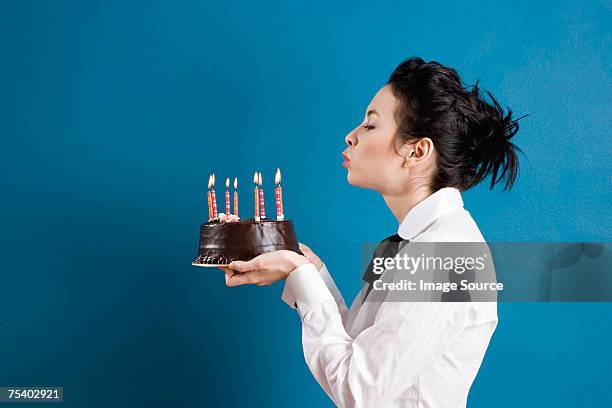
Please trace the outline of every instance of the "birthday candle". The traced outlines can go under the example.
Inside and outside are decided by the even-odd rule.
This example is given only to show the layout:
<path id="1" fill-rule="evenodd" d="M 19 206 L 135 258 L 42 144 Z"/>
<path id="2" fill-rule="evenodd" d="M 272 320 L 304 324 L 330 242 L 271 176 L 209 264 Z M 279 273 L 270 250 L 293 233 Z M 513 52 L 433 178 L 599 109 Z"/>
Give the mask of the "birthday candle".
<path id="1" fill-rule="evenodd" d="M 210 190 L 211 186 L 212 177 L 213 176 L 209 175 L 208 186 L 207 196 L 208 202 L 209 222 L 213 217 L 211 216 L 213 215 L 212 208 L 212 202 Z"/>
<path id="2" fill-rule="evenodd" d="M 282 197 L 282 187 L 280 186 L 281 176 L 280 169 L 277 168 L 275 179 L 275 186 L 276 184 L 275 193 L 277 218 L 278 222 L 284 220 L 283 206 Z"/>
<path id="3" fill-rule="evenodd" d="M 238 183 L 237 181 L 237 177 L 235 177 L 234 182 L 234 213 L 237 217 L 239 215 L 238 208 L 238 198 L 237 187 Z"/>
<path id="4" fill-rule="evenodd" d="M 208 204 L 209 218 L 209 222 L 212 218 L 212 207 L 211 194 L 209 190 L 207 193 Z"/>
<path id="5" fill-rule="evenodd" d="M 260 171 L 258 175 L 259 193 L 259 197 L 260 205 L 259 203 L 260 209 L 260 215 L 262 219 L 266 219 L 265 208 L 264 194 L 262 186 L 262 176 Z"/>
<path id="6" fill-rule="evenodd" d="M 231 211 L 230 206 L 230 192 L 229 190 L 230 180 L 228 177 L 226 180 L 226 190 L 225 194 L 226 208 L 226 214 L 228 218 L 229 216 Z"/>
<path id="7" fill-rule="evenodd" d="M 258 186 L 258 174 L 256 171 L 254 174 L 254 185 L 255 183 L 254 192 L 254 217 L 255 221 L 259 221 L 260 220 L 259 213 L 259 207 Z"/>
<path id="8" fill-rule="evenodd" d="M 213 172 L 212 176 L 211 195 L 212 206 L 213 214 L 213 219 L 219 218 L 218 217 L 217 207 L 216 198 L 216 194 L 214 189 L 215 179 L 215 175 Z"/>

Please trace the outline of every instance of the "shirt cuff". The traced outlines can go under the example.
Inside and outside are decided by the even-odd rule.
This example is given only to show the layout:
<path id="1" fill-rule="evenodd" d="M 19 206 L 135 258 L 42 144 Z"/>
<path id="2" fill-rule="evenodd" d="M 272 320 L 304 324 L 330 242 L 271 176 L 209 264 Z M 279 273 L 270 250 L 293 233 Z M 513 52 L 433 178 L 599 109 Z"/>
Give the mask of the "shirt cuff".
<path id="1" fill-rule="evenodd" d="M 312 263 L 308 263 L 300 266 L 291 272 L 286 279 L 283 293 L 281 297 L 291 308 L 296 309 L 296 304 L 301 316 L 303 316 L 322 302 L 334 299 L 320 274 Z"/>
<path id="2" fill-rule="evenodd" d="M 295 309 L 297 308 L 297 304 L 293 293 L 289 288 L 285 279 L 283 291 L 281 297 L 281 298 L 290 308 Z"/>
<path id="3" fill-rule="evenodd" d="M 297 309 L 297 305 L 296 301 L 295 296 L 286 283 L 286 279 L 283 284 L 283 291 L 281 297 L 281 298 L 289 307 L 293 309 Z M 322 275 L 322 270 L 326 268 L 324 264 L 323 264 L 322 268 L 318 271 L 320 275 L 321 273 Z M 325 277 L 323 277 L 323 278 L 325 282 Z"/>

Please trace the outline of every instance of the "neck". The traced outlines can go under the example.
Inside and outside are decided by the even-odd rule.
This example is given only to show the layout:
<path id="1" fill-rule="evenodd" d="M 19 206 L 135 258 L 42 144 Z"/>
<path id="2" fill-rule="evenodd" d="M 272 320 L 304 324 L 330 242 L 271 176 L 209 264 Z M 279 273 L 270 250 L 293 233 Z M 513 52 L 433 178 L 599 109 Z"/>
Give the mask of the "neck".
<path id="1" fill-rule="evenodd" d="M 383 198 L 391 211 L 400 224 L 401 224 L 410 210 L 416 205 L 432 194 L 431 190 L 425 186 L 406 189 L 408 190 L 395 194 L 383 194 Z"/>

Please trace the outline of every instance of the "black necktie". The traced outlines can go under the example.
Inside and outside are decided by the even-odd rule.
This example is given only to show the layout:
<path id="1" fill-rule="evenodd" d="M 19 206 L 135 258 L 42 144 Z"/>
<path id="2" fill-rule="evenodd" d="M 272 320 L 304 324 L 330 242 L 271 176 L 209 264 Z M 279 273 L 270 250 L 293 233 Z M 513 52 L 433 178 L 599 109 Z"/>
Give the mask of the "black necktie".
<path id="1" fill-rule="evenodd" d="M 378 257 L 387 258 L 392 258 L 399 252 L 400 244 L 403 240 L 398 234 L 395 234 L 386 238 L 377 245 L 371 260 L 363 275 L 363 280 L 369 285 L 363 300 L 364 302 L 373 286 L 373 282 L 377 280 L 381 275 L 374 273 L 374 258 Z M 409 243 L 409 240 L 405 241 Z"/>

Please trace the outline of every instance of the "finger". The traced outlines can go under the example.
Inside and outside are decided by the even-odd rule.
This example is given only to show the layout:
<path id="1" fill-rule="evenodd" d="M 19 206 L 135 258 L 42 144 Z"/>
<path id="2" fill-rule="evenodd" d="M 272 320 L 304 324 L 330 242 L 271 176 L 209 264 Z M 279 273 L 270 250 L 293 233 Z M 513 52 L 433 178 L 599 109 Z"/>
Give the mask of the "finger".
<path id="1" fill-rule="evenodd" d="M 246 272 L 256 269 L 256 264 L 253 259 L 250 261 L 233 261 L 228 265 L 231 270 L 243 273 Z"/>
<path id="2" fill-rule="evenodd" d="M 229 286 L 229 282 L 231 278 L 234 274 L 234 272 L 230 270 L 227 270 L 225 273 L 225 282 L 227 286 Z"/>
<path id="3" fill-rule="evenodd" d="M 252 284 L 257 283 L 257 279 L 254 272 L 244 272 L 246 273 L 233 274 L 227 281 L 227 286 L 237 286 L 245 284 Z"/>
<path id="4" fill-rule="evenodd" d="M 301 253 L 308 257 L 313 256 L 315 255 L 311 248 L 304 244 L 300 243 L 299 244 L 299 248 Z"/>
<path id="5" fill-rule="evenodd" d="M 218 268 L 224 272 L 226 285 L 228 284 L 229 277 L 233 274 L 233 270 L 232 272 L 226 265 L 222 266 L 218 266 Z"/>

